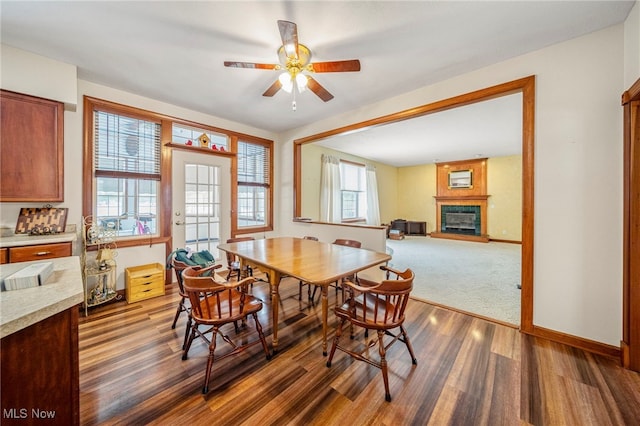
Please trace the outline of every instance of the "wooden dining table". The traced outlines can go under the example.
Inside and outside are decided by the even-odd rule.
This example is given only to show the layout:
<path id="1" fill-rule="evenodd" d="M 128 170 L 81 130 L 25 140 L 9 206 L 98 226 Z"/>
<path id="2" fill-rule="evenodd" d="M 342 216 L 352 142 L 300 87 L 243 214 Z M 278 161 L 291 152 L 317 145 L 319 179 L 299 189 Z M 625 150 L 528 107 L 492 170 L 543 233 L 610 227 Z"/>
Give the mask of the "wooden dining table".
<path id="1" fill-rule="evenodd" d="M 268 274 L 270 286 L 273 330 L 272 340 L 273 350 L 277 352 L 278 344 L 279 286 L 282 277 L 291 277 L 321 287 L 323 340 L 322 345 L 323 355 L 327 355 L 328 286 L 344 278 L 366 269 L 389 261 L 392 257 L 388 254 L 366 249 L 345 246 L 293 237 L 277 237 L 217 245 L 219 249 L 237 256 L 242 264 L 255 265 Z"/>

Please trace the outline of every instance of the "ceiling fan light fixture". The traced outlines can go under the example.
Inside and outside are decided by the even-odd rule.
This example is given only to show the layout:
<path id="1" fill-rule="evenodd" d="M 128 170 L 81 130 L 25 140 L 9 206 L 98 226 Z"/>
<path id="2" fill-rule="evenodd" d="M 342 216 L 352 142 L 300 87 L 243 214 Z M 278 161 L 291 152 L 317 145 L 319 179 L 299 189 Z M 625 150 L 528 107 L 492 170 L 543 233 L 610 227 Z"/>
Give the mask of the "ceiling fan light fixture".
<path id="1" fill-rule="evenodd" d="M 308 80 L 307 76 L 301 73 L 298 73 L 295 78 L 296 82 L 296 85 L 299 93 L 302 93 L 307 87 Z"/>
<path id="2" fill-rule="evenodd" d="M 290 94 L 293 88 L 293 82 L 291 76 L 289 72 L 283 72 L 278 78 L 282 86 L 282 89 L 286 92 Z"/>
<path id="3" fill-rule="evenodd" d="M 360 63 L 357 59 L 311 63 L 311 52 L 308 47 L 298 42 L 297 24 L 289 21 L 277 20 L 282 43 L 277 52 L 280 64 L 255 63 L 251 62 L 225 61 L 223 65 L 227 67 L 283 71 L 262 96 L 272 97 L 281 89 L 288 93 L 293 94 L 293 110 L 296 110 L 295 99 L 295 92 L 302 93 L 307 88 L 325 102 L 330 101 L 334 96 L 312 77 L 305 73 L 321 73 L 354 72 L 360 71 Z"/>

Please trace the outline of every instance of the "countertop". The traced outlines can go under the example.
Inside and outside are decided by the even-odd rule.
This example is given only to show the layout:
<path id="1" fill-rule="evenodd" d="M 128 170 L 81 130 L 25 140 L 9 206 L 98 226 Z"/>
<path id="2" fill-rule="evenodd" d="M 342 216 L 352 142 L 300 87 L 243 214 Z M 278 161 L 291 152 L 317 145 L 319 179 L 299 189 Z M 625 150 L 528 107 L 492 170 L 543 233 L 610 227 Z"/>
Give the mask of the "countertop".
<path id="1" fill-rule="evenodd" d="M 24 289 L 0 292 L 0 339 L 65 310 L 84 302 L 84 292 L 80 261 L 79 256 L 72 256 L 47 260 L 53 262 L 55 270 L 45 285 Z M 0 275 L 9 274 L 33 263 L 38 263 L 43 261 L 32 261 L 0 265 Z"/>
<path id="2" fill-rule="evenodd" d="M 77 237 L 76 232 L 65 232 L 57 234 L 33 236 L 26 234 L 13 234 L 5 236 L 0 236 L 0 248 L 4 248 L 22 246 L 26 246 L 43 244 L 47 244 L 76 241 Z"/>

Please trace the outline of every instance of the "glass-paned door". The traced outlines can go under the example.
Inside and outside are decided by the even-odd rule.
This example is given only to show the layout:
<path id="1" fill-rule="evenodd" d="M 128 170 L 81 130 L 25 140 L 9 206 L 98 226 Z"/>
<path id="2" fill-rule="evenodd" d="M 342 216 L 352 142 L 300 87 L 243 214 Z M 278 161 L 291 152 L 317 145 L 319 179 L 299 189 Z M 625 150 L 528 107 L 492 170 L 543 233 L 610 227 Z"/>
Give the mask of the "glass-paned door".
<path id="1" fill-rule="evenodd" d="M 230 234 L 230 160 L 227 158 L 175 150 L 173 154 L 173 227 L 173 248 L 189 248 L 194 251 L 209 250 L 219 263 L 225 254 L 218 251 L 217 245 L 226 240 Z"/>

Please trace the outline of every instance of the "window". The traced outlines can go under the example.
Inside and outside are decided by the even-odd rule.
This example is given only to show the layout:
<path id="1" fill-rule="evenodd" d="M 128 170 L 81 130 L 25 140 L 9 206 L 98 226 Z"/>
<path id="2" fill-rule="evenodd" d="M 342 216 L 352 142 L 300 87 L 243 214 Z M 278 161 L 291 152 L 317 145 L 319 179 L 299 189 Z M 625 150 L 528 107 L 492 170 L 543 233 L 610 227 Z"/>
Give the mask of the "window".
<path id="1" fill-rule="evenodd" d="M 342 220 L 346 221 L 365 220 L 367 200 L 366 187 L 365 166 L 363 165 L 344 161 L 340 161 L 341 202 Z"/>
<path id="2" fill-rule="evenodd" d="M 172 208 L 171 203 L 171 183 L 172 149 L 192 149 L 186 144 L 190 139 L 195 147 L 201 134 L 206 134 L 210 140 L 211 150 L 193 149 L 200 154 L 231 157 L 233 176 L 231 192 L 232 196 L 231 235 L 273 230 L 273 218 L 272 207 L 273 141 L 164 115 L 133 107 L 95 98 L 84 96 L 84 131 L 85 149 L 83 153 L 83 216 L 92 216 L 93 221 L 111 229 L 119 239 L 118 247 L 130 247 L 145 244 L 165 243 L 171 239 Z M 211 234 L 220 239 L 218 230 Z M 225 213 L 217 211 L 217 217 Z"/>
<path id="3" fill-rule="evenodd" d="M 161 123 L 124 115 L 106 110 L 93 109 L 93 174 L 95 193 L 92 208 L 92 213 L 95 222 L 115 231 L 117 237 L 128 237 L 158 235 L 160 172 L 160 145 Z"/>
<path id="4" fill-rule="evenodd" d="M 217 150 L 229 150 L 228 142 L 229 138 L 226 134 L 215 133 L 207 129 L 200 128 L 179 123 L 172 123 L 172 143 L 199 146 L 198 138 L 204 133 L 210 138 L 211 149 L 215 146 Z"/>
<path id="5" fill-rule="evenodd" d="M 238 141 L 237 148 L 237 207 L 236 226 L 237 230 L 249 229 L 253 231 L 260 230 L 272 229 L 271 218 L 271 170 L 272 156 L 270 143 Z"/>

